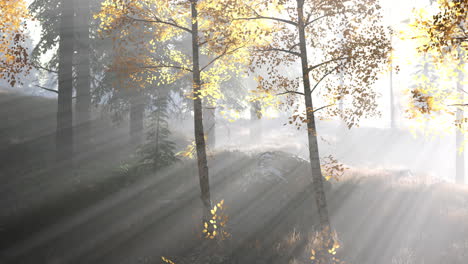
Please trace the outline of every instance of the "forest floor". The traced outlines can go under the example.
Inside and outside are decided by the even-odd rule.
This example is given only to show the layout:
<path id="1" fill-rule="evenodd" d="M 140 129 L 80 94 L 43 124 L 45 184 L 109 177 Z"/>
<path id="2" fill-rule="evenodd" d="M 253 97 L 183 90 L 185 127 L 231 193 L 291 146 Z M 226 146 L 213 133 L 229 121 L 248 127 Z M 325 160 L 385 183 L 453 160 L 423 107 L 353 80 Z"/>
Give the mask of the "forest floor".
<path id="1" fill-rule="evenodd" d="M 2 119 L 2 155 L 0 165 L 0 175 L 2 182 L 0 189 L 0 263 L 36 264 L 81 263 L 106 263 L 113 264 L 162 263 L 161 256 L 167 257 L 177 264 L 195 263 L 309 263 L 317 218 L 308 163 L 299 157 L 281 151 L 259 152 L 219 151 L 210 155 L 209 161 L 213 202 L 223 201 L 226 207 L 223 212 L 228 218 L 225 230 L 231 236 L 223 241 L 213 242 L 202 237 L 199 191 L 196 164 L 193 160 L 183 161 L 155 173 L 136 173 L 131 168 L 133 150 L 115 142 L 114 138 L 124 138 L 125 130 L 104 136 L 92 157 L 70 170 L 44 165 L 54 163 L 48 154 L 51 150 L 54 105 L 52 100 L 35 98 L 15 97 L 0 102 Z M 449 263 L 468 263 L 468 188 L 440 182 L 432 178 L 386 170 L 372 170 L 353 167 L 338 181 L 327 185 L 327 196 L 331 222 L 341 246 L 336 257 L 348 263 L 370 264 Z M 31 107 L 31 100 L 38 100 L 33 117 L 20 106 Z M 23 120 L 15 120 L 13 113 L 23 113 Z M 44 121 L 36 122 L 42 116 Z M 42 134 L 39 138 L 31 135 Z"/>

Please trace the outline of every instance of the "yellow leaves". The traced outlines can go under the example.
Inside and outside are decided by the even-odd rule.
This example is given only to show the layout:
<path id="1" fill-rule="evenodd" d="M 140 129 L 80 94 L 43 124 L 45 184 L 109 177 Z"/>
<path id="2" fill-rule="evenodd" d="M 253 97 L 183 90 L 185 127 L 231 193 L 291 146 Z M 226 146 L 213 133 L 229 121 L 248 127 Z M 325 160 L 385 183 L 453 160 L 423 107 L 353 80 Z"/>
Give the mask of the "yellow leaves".
<path id="1" fill-rule="evenodd" d="M 231 235 L 227 232 L 225 230 L 226 225 L 228 220 L 228 216 L 224 213 L 225 208 L 224 207 L 224 199 L 219 202 L 210 210 L 211 218 L 208 222 L 204 222 L 203 228 L 202 232 L 205 234 L 205 238 L 209 239 L 213 239 L 218 237 L 222 240 L 228 239 Z"/>
<path id="2" fill-rule="evenodd" d="M 337 159 L 336 159 L 331 155 L 328 156 L 323 158 L 322 158 L 320 162 L 321 162 L 321 166 L 323 177 L 328 181 L 332 179 L 336 180 L 334 181 L 339 181 L 342 177 L 344 173 L 348 168 L 343 165 L 343 164 L 339 163 Z"/>
<path id="3" fill-rule="evenodd" d="M 452 56 L 458 57 L 459 53 L 458 49 L 461 47 L 466 51 L 465 39 L 467 37 L 464 26 L 466 22 L 466 8 L 460 6 L 460 2 L 445 0 L 441 0 L 429 9 L 420 9 L 413 12 L 414 20 L 410 25 L 414 34 L 419 41 L 419 45 L 418 50 L 421 52 L 428 52 L 433 53 L 437 59 L 444 60 L 445 57 Z"/>
<path id="4" fill-rule="evenodd" d="M 189 145 L 187 146 L 185 150 L 178 152 L 174 155 L 178 156 L 183 157 L 190 159 L 193 159 L 194 157 L 195 152 L 196 148 L 196 142 L 194 141 Z"/>
<path id="5" fill-rule="evenodd" d="M 258 85 L 256 89 L 251 91 L 249 97 L 248 96 L 248 101 L 253 102 L 259 102 L 261 105 L 263 110 L 269 107 L 277 108 L 281 103 L 280 99 L 275 92 L 268 89 L 265 89 L 264 84 L 264 78 L 261 76 L 255 77 L 256 82 L 257 81 Z"/>
<path id="6" fill-rule="evenodd" d="M 220 114 L 223 118 L 228 120 L 228 122 L 234 122 L 239 119 L 241 118 L 241 114 L 238 110 L 230 109 L 225 109 L 227 110 L 220 111 Z"/>
<path id="7" fill-rule="evenodd" d="M 241 39 L 245 37 L 241 34 L 242 24 L 231 20 L 228 12 L 224 9 L 225 3 L 215 0 L 199 1 L 197 7 L 199 16 L 193 20 L 191 16 L 191 7 L 189 2 L 158 0 L 138 0 L 134 1 L 106 0 L 102 3 L 100 12 L 92 16 L 100 22 L 98 31 L 101 37 L 112 38 L 115 46 L 117 56 L 124 57 L 120 62 L 116 59 L 113 70 L 128 69 L 132 71 L 124 73 L 135 83 L 138 88 L 154 84 L 159 85 L 170 84 L 186 76 L 189 72 L 193 72 L 192 52 L 185 49 L 186 44 L 192 45 L 191 30 L 192 24 L 196 21 L 200 24 L 197 37 L 200 47 L 200 53 L 209 60 L 199 61 L 201 73 L 201 87 L 194 87 L 194 92 L 187 95 L 190 99 L 201 98 L 214 107 L 224 96 L 219 87 L 234 75 L 242 73 L 242 66 L 248 64 L 250 56 L 247 50 L 242 48 L 246 43 Z M 148 52 L 137 59 L 132 56 L 136 52 L 129 47 L 143 47 Z M 141 77 L 145 75 L 152 74 L 159 76 L 157 78 Z M 159 56 L 151 56 L 155 53 Z M 143 71 L 142 66 L 147 68 Z"/>
<path id="8" fill-rule="evenodd" d="M 172 264 L 176 264 L 174 262 L 169 259 L 165 258 L 167 257 L 162 256 L 161 258 L 165 263 Z"/>
<path id="9" fill-rule="evenodd" d="M 335 256 L 338 250 L 341 246 L 339 242 L 338 237 L 336 232 L 330 232 L 328 227 L 321 231 L 322 232 L 317 232 L 312 242 L 311 254 L 310 259 L 314 261 L 314 263 L 320 263 L 343 264 L 343 262 Z"/>
<path id="10" fill-rule="evenodd" d="M 28 12 L 27 5 L 24 0 L 10 1 L 12 0 L 0 0 L 0 30 L 1 34 L 0 41 L 0 79 L 5 79 L 11 86 L 15 86 L 18 80 L 18 74 L 23 72 L 28 73 L 31 68 L 29 61 L 28 53 L 25 47 L 25 37 L 26 21 L 31 18 L 30 14 Z"/>

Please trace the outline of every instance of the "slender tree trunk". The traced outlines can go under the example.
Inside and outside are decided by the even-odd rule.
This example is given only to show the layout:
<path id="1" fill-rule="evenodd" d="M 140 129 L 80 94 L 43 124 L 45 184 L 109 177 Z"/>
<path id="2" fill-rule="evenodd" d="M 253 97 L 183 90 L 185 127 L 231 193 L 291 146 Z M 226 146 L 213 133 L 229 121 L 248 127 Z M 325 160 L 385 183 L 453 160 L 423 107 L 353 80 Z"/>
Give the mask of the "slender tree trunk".
<path id="1" fill-rule="evenodd" d="M 61 14 L 59 50 L 58 88 L 58 102 L 57 119 L 56 142 L 56 156 L 58 161 L 71 161 L 73 158 L 73 126 L 72 105 L 73 83 L 73 69 L 72 62 L 74 50 L 73 40 L 74 40 L 73 20 L 74 12 L 73 0 L 62 0 L 61 5 Z"/>
<path id="2" fill-rule="evenodd" d="M 427 77 L 430 81 L 429 70 L 429 62 L 427 57 L 427 53 L 424 53 L 423 62 L 423 76 Z M 429 119 L 426 119 L 425 124 L 424 130 L 424 134 L 426 135 L 429 129 L 430 125 Z"/>
<path id="3" fill-rule="evenodd" d="M 141 99 L 143 98 L 137 94 L 133 92 L 130 96 L 130 104 L 129 125 L 130 141 L 133 146 L 136 147 L 142 144 L 143 136 L 143 131 L 144 109 L 144 105 Z"/>
<path id="4" fill-rule="evenodd" d="M 390 92 L 390 128 L 393 129 L 396 127 L 395 118 L 395 105 L 394 100 L 393 73 L 393 62 L 391 62 L 390 74 L 389 78 Z M 391 43 L 392 41 L 392 34 L 391 36 Z M 392 52 L 393 54 L 393 51 Z"/>
<path id="5" fill-rule="evenodd" d="M 317 138 L 317 134 L 313 109 L 312 95 L 311 91 L 308 66 L 307 48 L 305 32 L 304 9 L 303 11 L 304 0 L 297 0 L 298 22 L 300 50 L 301 54 L 301 62 L 302 68 L 305 103 L 307 115 L 307 125 L 308 141 L 310 160 L 311 169 L 313 181 L 313 192 L 314 194 L 319 216 L 321 230 L 330 237 L 330 223 L 325 193 L 324 189 L 323 178 L 320 165 L 318 145 Z"/>
<path id="6" fill-rule="evenodd" d="M 213 149 L 214 147 L 215 149 L 216 141 L 216 107 L 207 105 L 204 109 L 203 117 L 205 133 L 207 138 L 207 145 Z"/>
<path id="7" fill-rule="evenodd" d="M 201 87 L 200 69 L 199 60 L 199 48 L 198 25 L 197 0 L 191 0 L 192 22 L 192 38 L 193 80 L 194 113 L 194 127 L 196 148 L 201 192 L 201 198 L 204 208 L 203 213 L 204 221 L 206 221 L 210 218 L 211 202 L 209 180 L 209 173 L 207 161 L 205 138 L 203 124 L 203 116 L 202 101 L 200 97 L 199 91 Z"/>
<path id="8" fill-rule="evenodd" d="M 91 94 L 90 89 L 91 85 L 90 66 L 90 37 L 89 33 L 90 9 L 90 5 L 89 0 L 80 0 L 79 4 L 77 7 L 77 33 L 78 38 L 77 42 L 78 60 L 77 74 L 76 97 L 76 103 L 75 107 L 76 113 L 76 122 L 79 132 L 76 136 L 79 141 L 80 151 L 86 151 L 90 147 L 91 133 L 91 110 L 90 112 L 91 104 Z"/>
<path id="9" fill-rule="evenodd" d="M 159 168 L 159 164 L 158 164 L 160 159 L 159 150 L 159 146 L 160 128 L 161 112 L 161 108 L 158 104 L 158 109 L 156 113 L 156 122 L 155 141 L 155 153 L 154 160 L 155 162 L 153 163 L 155 167 L 154 169 L 158 169 Z"/>
<path id="10" fill-rule="evenodd" d="M 457 108 L 456 114 L 456 118 L 458 122 L 460 122 L 461 127 L 456 129 L 456 183 L 463 184 L 465 183 L 464 174 L 465 169 L 464 154 L 464 150 L 461 152 L 459 151 L 462 147 L 464 143 L 464 136 L 463 129 L 464 125 L 463 122 L 464 116 L 464 112 L 462 108 Z M 463 84 L 464 76 L 463 72 L 460 69 L 457 82 L 457 91 L 460 95 L 461 102 L 463 102 L 464 98 Z"/>

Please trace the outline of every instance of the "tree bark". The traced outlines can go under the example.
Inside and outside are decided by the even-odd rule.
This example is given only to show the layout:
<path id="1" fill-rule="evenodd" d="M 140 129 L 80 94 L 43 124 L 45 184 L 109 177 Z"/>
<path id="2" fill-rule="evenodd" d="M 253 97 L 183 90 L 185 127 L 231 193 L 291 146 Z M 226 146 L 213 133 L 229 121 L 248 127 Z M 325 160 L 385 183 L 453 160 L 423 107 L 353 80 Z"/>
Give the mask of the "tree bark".
<path id="1" fill-rule="evenodd" d="M 192 62 L 193 80 L 194 114 L 194 128 L 197 157 L 199 176 L 199 180 L 201 191 L 201 199 L 204 207 L 203 214 L 203 221 L 206 221 L 210 218 L 211 202 L 209 180 L 209 173 L 207 161 L 205 138 L 203 124 L 203 117 L 202 100 L 199 93 L 201 86 L 200 68 L 199 59 L 199 48 L 198 25 L 198 17 L 197 4 L 198 0 L 191 0 L 192 35 Z"/>
<path id="2" fill-rule="evenodd" d="M 61 19 L 59 35 L 60 36 L 59 45 L 59 58 L 58 81 L 58 100 L 57 119 L 56 142 L 56 157 L 57 161 L 69 161 L 73 160 L 73 125 L 72 106 L 73 84 L 73 69 L 72 62 L 74 50 L 73 39 L 74 29 L 74 18 L 74 7 L 73 0 L 62 0 L 61 5 Z"/>
<path id="3" fill-rule="evenodd" d="M 390 74 L 389 78 L 390 92 L 390 128 L 393 129 L 396 127 L 395 116 L 394 90 L 393 87 L 393 62 L 391 62 Z M 392 34 L 391 36 L 391 43 L 392 41 Z M 392 52 L 393 54 L 393 51 Z"/>
<path id="4" fill-rule="evenodd" d="M 204 125 L 204 129 L 206 129 L 205 133 L 207 138 L 207 142 L 206 143 L 209 148 L 214 149 L 216 144 L 216 107 L 207 105 L 204 109 L 203 117 Z"/>
<path id="5" fill-rule="evenodd" d="M 320 166 L 319 154 L 317 138 L 317 134 L 314 115 L 311 89 L 308 66 L 307 46 L 305 32 L 304 9 L 303 11 L 304 0 L 297 0 L 298 23 L 301 58 L 301 64 L 302 68 L 305 103 L 306 108 L 308 141 L 309 152 L 311 169 L 313 181 L 313 191 L 320 221 L 320 227 L 322 232 L 328 233 L 328 237 L 330 237 L 330 223 L 325 193 L 324 189 L 323 178 Z"/>
<path id="6" fill-rule="evenodd" d="M 77 81 L 76 88 L 76 106 L 75 104 L 77 131 L 80 132 L 75 134 L 81 147 L 80 151 L 86 151 L 90 144 L 91 136 L 91 93 L 90 89 L 91 85 L 90 66 L 90 36 L 89 32 L 90 10 L 90 4 L 89 0 L 80 0 L 80 2 L 76 9 L 77 11 L 77 19 L 76 23 L 77 27 L 77 36 L 78 38 L 76 42 L 78 54 Z"/>
<path id="7" fill-rule="evenodd" d="M 464 150 L 461 152 L 459 151 L 462 147 L 464 143 L 464 135 L 463 131 L 464 123 L 463 125 L 464 112 L 462 108 L 458 106 L 456 113 L 456 118 L 459 123 L 461 127 L 456 129 L 456 183 L 460 184 L 464 184 L 465 181 L 464 176 L 465 167 L 464 156 Z M 458 74 L 457 87 L 457 91 L 460 95 L 460 100 L 462 103 L 464 99 L 463 84 L 464 76 L 463 72 L 459 70 Z"/>

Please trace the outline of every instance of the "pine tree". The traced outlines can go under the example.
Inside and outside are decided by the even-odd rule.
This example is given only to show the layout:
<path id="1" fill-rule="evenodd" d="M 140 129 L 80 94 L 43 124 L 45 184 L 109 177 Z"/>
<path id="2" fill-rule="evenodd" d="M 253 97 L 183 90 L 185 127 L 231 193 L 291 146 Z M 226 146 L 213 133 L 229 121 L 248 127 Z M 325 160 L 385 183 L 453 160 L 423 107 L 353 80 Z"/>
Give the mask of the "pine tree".
<path id="1" fill-rule="evenodd" d="M 175 143 L 170 140 L 171 133 L 169 129 L 168 121 L 168 96 L 160 94 L 154 98 L 152 104 L 154 108 L 151 113 L 150 118 L 150 126 L 147 140 L 140 150 L 141 160 L 141 165 L 145 166 L 150 166 L 152 170 L 156 171 L 172 164 L 178 160 L 175 154 Z"/>

